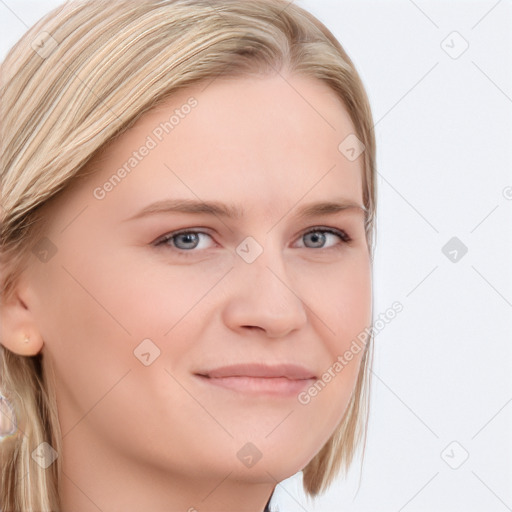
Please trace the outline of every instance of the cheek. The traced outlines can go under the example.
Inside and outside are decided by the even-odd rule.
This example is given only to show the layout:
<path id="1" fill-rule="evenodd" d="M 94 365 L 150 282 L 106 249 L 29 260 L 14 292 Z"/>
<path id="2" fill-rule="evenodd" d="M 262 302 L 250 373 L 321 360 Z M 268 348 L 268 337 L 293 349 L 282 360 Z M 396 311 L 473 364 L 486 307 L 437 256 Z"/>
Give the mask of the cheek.
<path id="1" fill-rule="evenodd" d="M 130 372 L 136 373 L 147 369 L 133 353 L 145 338 L 153 339 L 162 348 L 161 341 L 163 333 L 170 328 L 177 318 L 185 313 L 179 288 L 170 293 L 170 283 L 143 275 L 134 264 L 120 258 L 115 259 L 104 253 L 93 254 L 84 247 L 80 250 L 73 248 L 66 251 L 62 245 L 60 250 L 40 275 L 34 307 L 37 311 L 38 321 L 44 341 L 43 353 L 46 363 L 51 361 L 57 381 L 57 396 L 62 429 L 65 433 L 84 417 L 106 393 Z M 106 417 L 113 417 L 119 408 L 114 407 L 103 411 Z"/>
<path id="2" fill-rule="evenodd" d="M 196 325 L 193 321 L 194 307 L 219 278 L 215 274 L 185 273 L 178 267 L 163 273 L 161 265 L 142 267 L 120 257 L 116 259 L 83 253 L 83 259 L 67 256 L 62 250 L 39 285 L 37 309 L 44 341 L 45 364 L 51 361 L 57 382 L 57 401 L 62 432 L 72 440 L 91 425 L 97 433 L 126 451 L 133 443 L 133 433 L 146 432 L 150 424 L 160 440 L 171 437 L 168 430 L 153 426 L 157 416 L 159 425 L 177 424 L 175 433 L 177 437 L 185 435 L 188 425 L 180 430 L 179 416 L 186 415 L 200 423 L 204 420 L 201 411 L 166 370 L 174 374 L 174 367 L 191 348 L 191 341 L 198 338 Z M 165 402 L 173 407 L 160 417 L 159 412 Z M 132 449 L 145 451 L 142 445 Z M 121 433 L 118 425 L 124 425 Z"/>
<path id="3" fill-rule="evenodd" d="M 142 257 L 135 252 L 143 253 L 139 247 L 132 251 L 126 251 L 112 262 L 105 262 L 106 271 L 110 277 L 110 284 L 105 291 L 105 297 L 131 332 L 144 336 L 151 334 L 161 336 L 169 332 L 183 320 L 194 314 L 195 309 L 215 286 L 218 281 L 231 269 L 232 261 L 224 261 L 219 264 L 203 263 L 177 263 L 177 256 L 167 262 L 164 251 L 151 253 Z"/>
<path id="4" fill-rule="evenodd" d="M 43 351 L 45 364 L 51 361 L 57 382 L 57 399 L 62 431 L 66 433 L 82 420 L 98 401 L 127 371 L 127 360 L 129 356 L 130 337 L 112 316 L 107 304 L 101 305 L 102 290 L 94 287 L 83 274 L 73 273 L 75 280 L 62 270 L 52 284 L 51 291 L 42 296 L 49 306 L 44 307 L 42 328 L 44 343 Z M 78 282 L 91 285 L 87 288 L 96 292 L 92 297 Z"/>
<path id="5" fill-rule="evenodd" d="M 310 319 L 316 330 L 324 335 L 324 341 L 333 359 L 350 345 L 351 340 L 355 338 L 371 324 L 372 293 L 371 268 L 368 256 L 364 252 L 359 253 L 354 252 L 347 257 L 318 270 L 309 268 L 298 273 L 301 285 L 301 296 L 310 310 Z"/>
<path id="6" fill-rule="evenodd" d="M 322 335 L 323 347 L 327 354 L 320 379 L 298 397 L 298 402 L 324 419 L 326 432 L 338 424 L 347 406 L 356 383 L 368 339 L 368 329 L 371 325 L 372 299 L 371 265 L 368 258 L 363 255 L 347 260 L 333 267 L 331 272 L 324 272 L 318 275 L 314 282 L 306 281 L 311 290 L 302 296 L 308 297 L 306 302 L 312 312 L 310 318 L 316 332 Z"/>
<path id="7" fill-rule="evenodd" d="M 370 265 L 363 261 L 349 267 L 343 272 L 343 276 L 338 287 L 338 292 L 332 290 L 333 295 L 337 293 L 338 300 L 334 302 L 333 306 L 337 305 L 334 315 L 335 331 L 340 334 L 336 341 L 338 351 L 346 349 L 347 342 L 355 338 L 369 327 L 371 322 L 372 306 L 372 293 L 371 272 Z"/>

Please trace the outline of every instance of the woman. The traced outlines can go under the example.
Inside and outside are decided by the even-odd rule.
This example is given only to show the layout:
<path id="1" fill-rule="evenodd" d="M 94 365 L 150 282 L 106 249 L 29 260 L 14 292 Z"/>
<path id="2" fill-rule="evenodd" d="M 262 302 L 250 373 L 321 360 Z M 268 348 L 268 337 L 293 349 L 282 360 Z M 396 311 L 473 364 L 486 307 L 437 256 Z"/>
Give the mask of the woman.
<path id="1" fill-rule="evenodd" d="M 135 510 L 266 511 L 277 483 L 302 470 L 305 492 L 312 497 L 324 491 L 340 471 L 348 469 L 365 433 L 372 345 L 366 334 L 372 319 L 371 269 L 375 207 L 375 143 L 370 105 L 354 65 L 328 29 L 303 9 L 283 1 L 184 0 L 103 2 L 93 0 L 67 3 L 50 13 L 25 34 L 2 63 L 1 255 L 2 275 L 1 387 L 3 419 L 1 509 L 7 511 Z"/>

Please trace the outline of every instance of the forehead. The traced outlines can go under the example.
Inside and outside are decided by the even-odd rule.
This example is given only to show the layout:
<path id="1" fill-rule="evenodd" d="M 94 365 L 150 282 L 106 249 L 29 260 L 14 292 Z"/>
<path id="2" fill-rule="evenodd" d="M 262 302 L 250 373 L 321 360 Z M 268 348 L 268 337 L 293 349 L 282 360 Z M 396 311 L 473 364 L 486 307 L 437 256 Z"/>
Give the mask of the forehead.
<path id="1" fill-rule="evenodd" d="M 308 200 L 323 199 L 328 195 L 362 201 L 362 156 L 351 162 L 339 149 L 340 143 L 355 131 L 346 108 L 331 89 L 321 81 L 305 77 L 276 75 L 271 77 L 251 78 L 220 78 L 179 91 L 145 114 L 128 130 L 106 147 L 88 166 L 94 172 L 81 191 L 91 198 L 98 187 L 107 191 L 102 206 L 108 203 L 127 214 L 151 201 L 172 197 L 227 201 L 233 203 L 233 197 L 239 198 L 238 204 L 249 208 L 251 200 L 257 198 L 268 210 L 276 210 L 280 203 L 296 202 L 306 195 Z"/>

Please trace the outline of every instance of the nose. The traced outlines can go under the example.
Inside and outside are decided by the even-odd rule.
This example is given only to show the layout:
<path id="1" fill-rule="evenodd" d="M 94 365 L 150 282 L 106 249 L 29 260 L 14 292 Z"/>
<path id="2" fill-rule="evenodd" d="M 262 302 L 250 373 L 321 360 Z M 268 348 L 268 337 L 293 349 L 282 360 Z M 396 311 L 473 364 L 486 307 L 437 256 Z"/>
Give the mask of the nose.
<path id="1" fill-rule="evenodd" d="M 306 308 L 295 285 L 296 281 L 290 277 L 282 257 L 276 252 L 266 248 L 260 256 L 252 263 L 248 263 L 241 258 L 237 258 L 234 269 L 230 273 L 228 299 L 223 310 L 223 321 L 229 328 L 242 334 L 249 330 L 263 330 L 267 337 L 276 338 L 283 337 L 294 331 L 303 327 L 307 321 Z"/>

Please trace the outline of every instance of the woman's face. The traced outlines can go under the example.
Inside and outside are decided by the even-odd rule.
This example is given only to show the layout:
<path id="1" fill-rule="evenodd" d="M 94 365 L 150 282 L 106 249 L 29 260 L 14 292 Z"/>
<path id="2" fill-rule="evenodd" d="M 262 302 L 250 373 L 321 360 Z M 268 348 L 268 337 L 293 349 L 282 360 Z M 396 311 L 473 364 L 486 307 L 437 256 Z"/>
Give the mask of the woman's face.
<path id="1" fill-rule="evenodd" d="M 332 371 L 334 365 L 371 321 L 371 268 L 364 227 L 362 156 L 354 160 L 341 142 L 355 132 L 348 113 L 327 85 L 309 78 L 277 76 L 262 78 L 217 79 L 179 92 L 151 111 L 89 163 L 91 173 L 48 206 L 49 225 L 44 244 L 57 250 L 53 257 L 33 258 L 23 299 L 33 314 L 44 342 L 45 366 L 52 362 L 56 378 L 66 474 L 80 486 L 81 477 L 100 462 L 118 472 L 116 463 L 169 473 L 185 478 L 269 482 L 283 479 L 303 468 L 327 441 L 342 418 L 355 385 L 362 354 L 360 350 L 342 370 Z M 315 394 L 309 387 L 331 368 L 331 377 Z M 325 203 L 342 203 L 346 207 L 319 206 Z M 235 364 L 241 368 L 214 371 Z M 280 365 L 295 365 L 303 369 L 284 368 Z M 94 497 L 94 487 L 83 491 Z"/>

